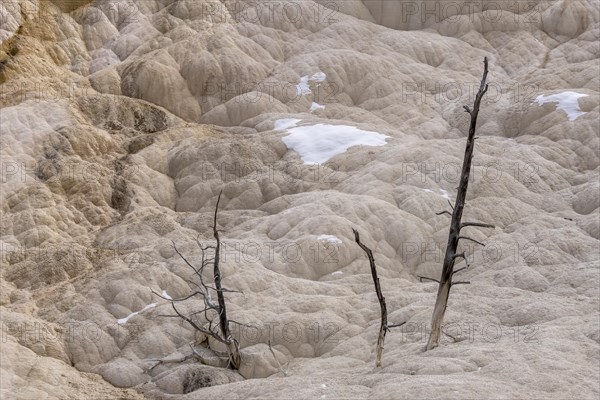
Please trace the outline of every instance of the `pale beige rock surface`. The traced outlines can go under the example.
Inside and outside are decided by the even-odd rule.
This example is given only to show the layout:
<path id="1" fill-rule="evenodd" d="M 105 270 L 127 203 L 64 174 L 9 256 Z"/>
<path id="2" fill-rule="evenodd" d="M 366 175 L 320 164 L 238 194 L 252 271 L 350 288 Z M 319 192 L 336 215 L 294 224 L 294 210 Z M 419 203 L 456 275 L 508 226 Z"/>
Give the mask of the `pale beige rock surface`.
<path id="1" fill-rule="evenodd" d="M 0 5 L 0 122 L 2 162 L 0 316 L 2 325 L 1 398 L 345 398 L 570 398 L 593 399 L 600 395 L 599 252 L 600 227 L 599 144 L 600 11 L 596 0 L 541 1 L 531 10 L 526 2 L 477 2 L 477 8 L 457 10 L 447 2 L 386 0 L 212 1 L 133 0 L 128 2 L 12 0 Z M 191 353 L 188 344 L 205 340 L 175 318 L 165 318 L 170 304 L 151 293 L 165 291 L 174 298 L 190 293 L 189 270 L 173 250 L 171 240 L 193 260 L 200 254 L 194 239 L 211 240 L 211 217 L 219 190 L 224 190 L 219 218 L 225 249 L 222 271 L 226 287 L 244 292 L 229 294 L 229 315 L 252 328 L 235 326 L 245 356 L 239 373 L 208 366 L 168 363 L 151 369 L 157 359 L 176 359 Z M 439 275 L 449 220 L 436 214 L 454 197 L 469 121 L 461 106 L 472 103 L 472 89 L 479 83 L 484 55 L 490 59 L 490 88 L 479 117 L 478 139 L 465 219 L 494 223 L 495 230 L 472 228 L 468 234 L 487 245 L 485 249 L 464 244 L 472 265 L 461 277 L 472 284 L 453 288 L 446 318 L 448 333 L 459 339 L 423 353 L 436 291 L 435 283 L 420 283 L 417 277 Z M 351 227 L 359 228 L 364 242 L 373 248 L 392 321 L 408 324 L 388 335 L 381 369 L 374 369 L 374 347 L 380 315 L 366 258 L 353 241 Z M 309 151 L 333 155 L 324 164 L 310 165 L 281 139 L 293 132 L 306 135 Z M 335 152 L 356 129 L 387 135 L 386 145 L 357 146 Z"/>

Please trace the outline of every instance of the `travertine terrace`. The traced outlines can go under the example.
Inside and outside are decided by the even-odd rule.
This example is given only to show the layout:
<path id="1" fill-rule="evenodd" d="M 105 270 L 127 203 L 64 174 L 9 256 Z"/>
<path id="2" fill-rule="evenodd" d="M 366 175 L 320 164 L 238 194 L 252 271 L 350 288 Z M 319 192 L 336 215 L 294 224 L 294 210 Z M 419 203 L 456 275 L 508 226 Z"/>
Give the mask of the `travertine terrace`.
<path id="1" fill-rule="evenodd" d="M 597 0 L 510 1 L 451 1 L 357 0 L 233 1 L 181 0 L 75 1 L 3 0 L 0 5 L 1 259 L 0 269 L 1 399 L 106 399 L 110 398 L 221 399 L 413 399 L 480 398 L 595 399 L 600 395 L 599 272 L 600 207 L 599 140 L 600 11 Z M 171 305 L 151 291 L 177 298 L 190 293 L 189 272 L 171 244 L 194 260 L 199 254 L 195 239 L 210 242 L 212 212 L 221 189 L 220 227 L 225 248 L 221 268 L 224 286 L 244 293 L 227 293 L 229 316 L 250 327 L 235 325 L 244 357 L 239 372 L 190 362 L 153 364 L 189 355 L 191 342 L 206 347 L 206 340 L 178 318 L 167 318 Z M 447 334 L 438 348 L 424 352 L 437 286 L 434 282 L 419 282 L 418 276 L 439 277 L 448 232 L 449 216 L 438 214 L 455 198 L 469 120 L 462 106 L 472 104 L 485 56 L 490 60 L 489 89 L 481 108 L 465 219 L 494 223 L 495 229 L 470 228 L 469 235 L 487 246 L 466 246 L 471 266 L 460 275 L 472 284 L 454 287 L 445 318 Z M 382 368 L 375 368 L 375 343 L 381 318 L 368 263 L 353 237 L 353 226 L 374 253 L 391 321 L 407 323 L 387 336 Z"/>

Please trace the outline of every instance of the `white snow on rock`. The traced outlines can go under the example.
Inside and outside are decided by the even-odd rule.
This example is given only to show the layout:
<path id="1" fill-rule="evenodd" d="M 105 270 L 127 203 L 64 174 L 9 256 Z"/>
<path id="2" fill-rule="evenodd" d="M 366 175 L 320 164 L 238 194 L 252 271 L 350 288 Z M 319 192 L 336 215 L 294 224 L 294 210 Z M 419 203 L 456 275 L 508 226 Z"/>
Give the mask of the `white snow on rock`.
<path id="1" fill-rule="evenodd" d="M 280 119 L 275 121 L 274 126 L 274 130 L 285 130 L 289 128 L 296 127 L 298 123 L 302 121 L 299 119 L 290 118 L 288 119 Z"/>
<path id="2" fill-rule="evenodd" d="M 313 102 L 310 108 L 310 112 L 313 112 L 320 109 L 325 109 L 325 106 L 323 105 L 321 105 L 315 102 Z"/>
<path id="3" fill-rule="evenodd" d="M 299 83 L 296 87 L 296 92 L 297 96 L 301 96 L 303 95 L 312 93 L 312 92 L 309 86 L 309 77 L 307 76 L 302 76 Z"/>
<path id="4" fill-rule="evenodd" d="M 319 82 L 319 83 L 323 82 L 326 78 L 326 74 L 325 73 L 320 71 L 320 72 L 315 73 L 310 79 L 312 81 Z"/>
<path id="5" fill-rule="evenodd" d="M 538 96 L 533 103 L 537 103 L 541 106 L 547 103 L 559 103 L 556 105 L 556 109 L 565 111 L 570 121 L 577 119 L 580 116 L 587 113 L 580 110 L 578 100 L 579 98 L 588 96 L 588 95 L 570 91 L 564 92 L 546 96 L 542 95 Z"/>
<path id="6" fill-rule="evenodd" d="M 306 126 L 296 126 L 290 127 L 291 123 L 290 120 L 279 120 L 275 122 L 275 126 L 284 129 L 283 126 L 288 126 L 289 135 L 282 138 L 287 147 L 297 152 L 303 160 L 305 164 L 318 164 L 323 163 L 335 156 L 343 153 L 351 147 L 359 145 L 372 146 L 381 146 L 385 145 L 387 136 L 376 132 L 365 131 L 352 126 L 340 125 L 319 124 Z"/>
<path id="7" fill-rule="evenodd" d="M 162 297 L 166 298 L 167 299 L 172 300 L 172 297 L 165 291 L 167 290 L 163 290 L 162 293 Z"/>
<path id="8" fill-rule="evenodd" d="M 335 271 L 330 274 L 332 275 L 341 275 L 344 273 L 341 271 Z"/>
<path id="9" fill-rule="evenodd" d="M 326 74 L 322 72 L 318 72 L 309 77 L 308 75 L 300 77 L 300 82 L 296 86 L 296 93 L 298 97 L 303 95 L 312 93 L 310 86 L 310 82 L 315 82 L 319 83 L 323 82 L 326 78 Z"/>
<path id="10" fill-rule="evenodd" d="M 449 194 L 446 190 L 442 189 L 440 189 L 441 194 L 442 192 L 442 197 L 446 199 L 451 200 L 451 198 Z"/>
<path id="11" fill-rule="evenodd" d="M 320 235 L 316 238 L 319 240 L 328 241 L 326 242 L 337 244 L 341 244 L 342 242 L 343 241 L 336 236 L 332 235 L 328 235 L 322 234 L 324 235 Z"/>
<path id="12" fill-rule="evenodd" d="M 139 314 L 152 308 L 156 307 L 156 303 L 153 303 L 146 306 L 141 310 L 136 312 L 131 313 L 131 314 L 124 318 L 118 319 L 117 322 L 118 324 L 122 325 L 128 322 L 129 319 Z"/>

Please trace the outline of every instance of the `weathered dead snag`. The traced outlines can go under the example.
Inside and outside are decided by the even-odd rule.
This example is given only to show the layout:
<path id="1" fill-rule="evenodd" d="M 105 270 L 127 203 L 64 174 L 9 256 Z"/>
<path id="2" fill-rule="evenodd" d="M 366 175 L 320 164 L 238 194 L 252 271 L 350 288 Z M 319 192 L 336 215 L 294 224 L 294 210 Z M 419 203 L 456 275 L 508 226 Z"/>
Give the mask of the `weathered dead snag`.
<path id="1" fill-rule="evenodd" d="M 449 295 L 452 285 L 470 283 L 462 281 L 453 281 L 453 275 L 469 267 L 468 259 L 465 253 L 457 253 L 458 244 L 460 239 L 468 240 L 480 245 L 484 244 L 466 236 L 460 236 L 461 230 L 466 227 L 472 226 L 490 228 L 495 228 L 491 225 L 477 222 L 461 222 L 468 186 L 474 148 L 477 119 L 482 98 L 489 88 L 486 82 L 488 71 L 488 61 L 486 56 L 484 60 L 484 71 L 479 90 L 476 96 L 472 111 L 468 106 L 464 106 L 465 111 L 471 116 L 470 126 L 456 201 L 452 211 L 444 211 L 436 215 L 448 214 L 452 217 L 442 272 L 440 280 L 430 278 L 420 277 L 421 281 L 425 279 L 434 281 L 439 284 L 437 296 L 432 318 L 431 331 L 427 345 L 426 350 L 430 350 L 438 346 Z M 454 266 L 457 259 L 464 259 L 467 266 L 454 271 Z"/>
<path id="2" fill-rule="evenodd" d="M 405 324 L 405 322 L 399 323 L 401 324 L 388 325 L 387 318 L 387 308 L 385 299 L 382 293 L 380 283 L 378 277 L 374 258 L 371 249 L 361 243 L 358 231 L 354 229 L 353 230 L 356 242 L 359 246 L 366 254 L 369 260 L 372 275 L 375 287 L 375 289 L 381 309 L 381 323 L 376 346 L 376 367 L 381 367 L 381 360 L 385 337 L 388 330 L 392 328 L 401 326 Z"/>
<path id="3" fill-rule="evenodd" d="M 239 369 L 241 358 L 238 341 L 232 336 L 229 323 L 237 323 L 228 319 L 227 314 L 224 292 L 235 292 L 222 287 L 220 268 L 219 270 L 221 244 L 217 222 L 218 209 L 222 191 L 218 197 L 213 220 L 213 234 L 216 244 L 204 246 L 196 239 L 202 255 L 201 265 L 196 267 L 173 245 L 176 252 L 186 265 L 192 269 L 195 280 L 188 282 L 195 286 L 195 291 L 185 297 L 174 299 L 152 291 L 156 295 L 171 302 L 175 315 L 166 315 L 170 317 L 178 317 L 190 324 L 193 328 L 223 344 L 227 347 L 227 353 L 212 352 L 220 357 L 226 357 L 228 361 L 227 366 L 233 369 Z M 204 308 L 188 315 L 183 314 L 177 307 L 176 303 L 185 301 L 199 295 L 203 299 Z M 212 264 L 214 287 L 210 286 L 204 282 L 203 274 L 204 268 Z M 191 358 L 199 358 L 202 362 L 202 356 L 192 347 L 192 354 L 181 361 Z M 215 303 L 211 295 L 211 291 L 216 293 L 218 303 Z M 208 257 L 208 250 L 214 250 L 214 256 Z M 197 319 L 197 315 L 202 315 L 206 323 Z M 214 323 L 216 317 L 219 321 Z"/>

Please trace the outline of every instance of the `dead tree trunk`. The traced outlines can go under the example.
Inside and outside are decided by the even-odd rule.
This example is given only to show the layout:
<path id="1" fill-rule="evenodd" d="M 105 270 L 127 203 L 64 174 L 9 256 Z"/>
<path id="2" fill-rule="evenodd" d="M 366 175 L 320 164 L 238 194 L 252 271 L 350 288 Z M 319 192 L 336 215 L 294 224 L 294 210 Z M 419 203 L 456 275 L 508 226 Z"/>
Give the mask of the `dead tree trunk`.
<path id="1" fill-rule="evenodd" d="M 356 242 L 359 246 L 366 254 L 369 260 L 372 275 L 378 300 L 380 305 L 381 313 L 381 323 L 376 346 L 376 367 L 381 367 L 381 361 L 385 337 L 387 332 L 391 328 L 403 325 L 404 323 L 393 325 L 388 325 L 387 320 L 387 308 L 385 299 L 382 293 L 380 283 L 377 275 L 376 264 L 371 249 L 361 243 L 358 231 L 354 229 L 353 230 Z"/>
<path id="2" fill-rule="evenodd" d="M 228 350 L 226 354 L 228 361 L 227 365 L 233 369 L 239 369 L 241 358 L 239 347 L 239 342 L 232 336 L 229 324 L 237 322 L 228 319 L 224 292 L 235 292 L 222 287 L 220 269 L 220 257 L 221 243 L 217 226 L 217 219 L 218 209 L 222 192 L 218 196 L 213 219 L 213 236 L 216 242 L 215 246 L 204 246 L 197 240 L 198 245 L 202 253 L 201 267 L 196 267 L 183 256 L 174 244 L 175 251 L 186 264 L 192 269 L 196 279 L 195 281 L 188 281 L 196 287 L 196 291 L 189 295 L 178 299 L 173 299 L 153 291 L 157 296 L 170 301 L 176 315 L 168 315 L 181 318 L 197 330 L 225 345 Z M 182 314 L 175 304 L 189 299 L 196 296 L 201 296 L 204 304 L 204 309 L 188 315 Z M 214 288 L 205 284 L 203 277 L 204 268 L 212 262 L 213 269 Z M 209 326 L 196 319 L 196 315 L 203 315 Z M 217 305 L 212 300 L 211 291 L 217 292 Z M 207 256 L 208 249 L 213 249 L 215 253 L 213 258 Z M 215 313 L 218 318 L 218 323 L 214 326 Z M 194 354 L 189 356 L 200 356 L 192 347 Z"/>
<path id="3" fill-rule="evenodd" d="M 438 346 L 451 286 L 460 282 L 452 282 L 453 275 L 459 270 L 454 271 L 454 265 L 457 259 L 461 258 L 467 261 L 465 253 L 457 253 L 458 244 L 460 239 L 474 240 L 470 238 L 460 236 L 461 229 L 468 226 L 489 227 L 493 229 L 493 225 L 469 222 L 461 223 L 462 216 L 465 203 L 474 148 L 477 119 L 481 101 L 488 88 L 486 82 L 488 71 L 488 61 L 486 56 L 484 60 L 484 71 L 479 90 L 476 96 L 472 111 L 468 106 L 464 106 L 465 111 L 470 114 L 471 119 L 469 132 L 464 157 L 461 176 L 456 201 L 452 213 L 448 211 L 440 213 L 452 214 L 451 222 L 441 278 L 438 282 L 439 286 L 431 324 L 431 331 L 426 349 L 430 350 Z"/>
<path id="4" fill-rule="evenodd" d="M 226 311 L 226 305 L 223 293 L 223 289 L 221 283 L 221 278 L 219 266 L 221 245 L 219 234 L 219 230 L 217 228 L 217 214 L 222 191 L 221 191 L 218 197 L 214 215 L 213 226 L 213 234 L 216 244 L 213 268 L 214 274 L 214 279 L 219 308 L 219 317 L 222 336 L 226 340 L 230 358 L 230 362 L 234 369 L 238 369 L 240 364 L 241 358 L 239 351 L 239 343 L 232 337 L 229 326 L 229 322 Z"/>

